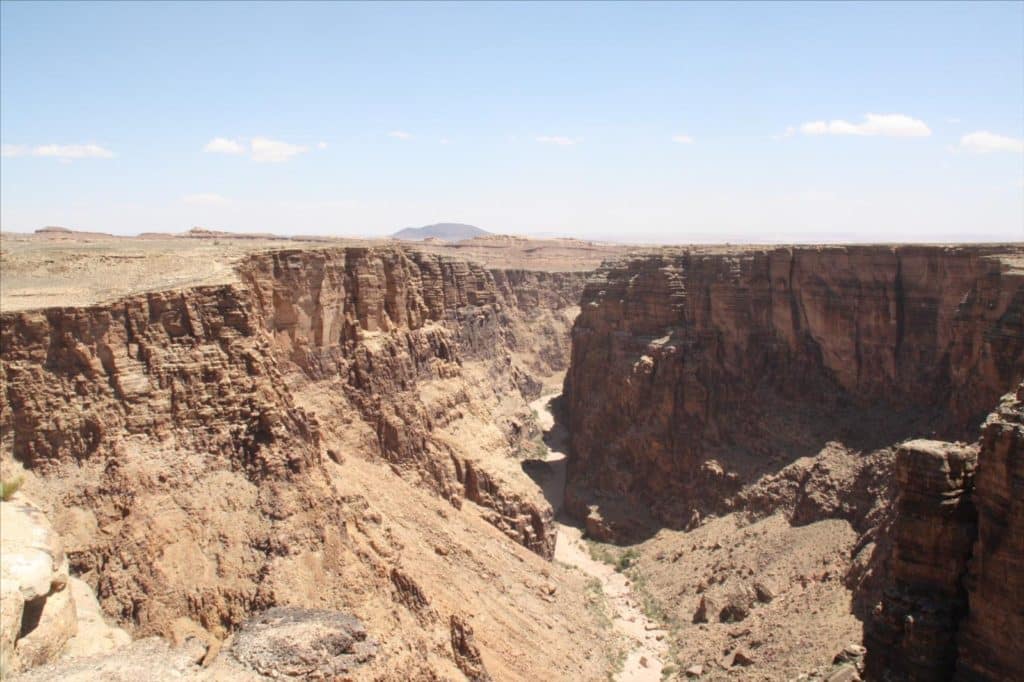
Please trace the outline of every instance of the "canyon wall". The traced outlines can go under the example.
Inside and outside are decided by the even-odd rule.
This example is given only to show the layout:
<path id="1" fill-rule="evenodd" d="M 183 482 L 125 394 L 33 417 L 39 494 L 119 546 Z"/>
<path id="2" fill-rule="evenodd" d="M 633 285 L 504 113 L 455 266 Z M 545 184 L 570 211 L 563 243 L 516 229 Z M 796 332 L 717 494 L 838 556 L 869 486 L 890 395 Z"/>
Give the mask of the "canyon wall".
<path id="1" fill-rule="evenodd" d="M 356 459 L 386 462 L 394 473 L 460 508 L 466 498 L 483 506 L 482 517 L 518 542 L 547 558 L 553 551 L 552 511 L 509 455 L 537 435 L 526 400 L 539 394 L 544 372 L 564 362 L 551 347 L 565 345 L 583 275 L 490 271 L 467 261 L 394 247 L 261 252 L 240 262 L 238 283 L 137 295 L 108 304 L 8 313 L 2 315 L 0 422 L 3 449 L 29 471 L 35 499 L 43 499 L 64 539 L 72 569 L 95 588 L 105 611 L 139 635 L 169 632 L 177 618 L 188 617 L 219 637 L 238 627 L 249 614 L 277 604 L 314 600 L 346 604 L 350 581 L 379 582 L 380 567 L 367 559 L 352 536 L 353 523 L 365 530 L 365 500 L 340 494 L 337 464 Z M 535 346 L 529 332 L 534 323 L 544 339 Z M 386 570 L 379 591 L 395 590 Z M 383 540 L 372 546 L 387 555 Z"/>
<path id="2" fill-rule="evenodd" d="M 868 650 L 867 669 L 872 678 L 925 681 L 1019 679 L 1024 672 L 1024 649 L 1017 634 L 1024 622 L 1024 503 L 1024 383 L 1005 397 L 984 423 L 979 443 L 972 445 L 934 441 L 910 441 L 899 448 L 896 465 L 898 495 L 890 528 L 893 547 L 881 599 L 864 623 L 864 640 Z"/>
<path id="3" fill-rule="evenodd" d="M 565 384 L 572 444 L 567 501 L 582 515 L 589 498 L 648 501 L 661 521 L 684 526 L 694 515 L 728 510 L 741 488 L 836 439 L 858 450 L 872 450 L 911 436 L 969 437 L 998 398 L 1024 372 L 1024 274 L 1001 260 L 1021 255 L 1019 247 L 917 247 L 849 246 L 713 252 L 680 249 L 609 261 L 587 282 L 573 334 L 572 360 Z"/>
<path id="4" fill-rule="evenodd" d="M 887 583 L 880 602 L 874 608 L 865 631 L 864 643 L 868 650 L 867 669 L 873 679 L 893 678 L 926 681 L 949 680 L 955 664 L 957 627 L 967 610 L 967 599 L 962 580 L 976 535 L 977 516 L 971 495 L 978 458 L 977 447 L 931 440 L 914 440 L 901 445 L 896 456 L 895 469 L 898 494 L 891 534 L 894 547 L 889 563 Z"/>
<path id="5" fill-rule="evenodd" d="M 957 679 L 974 681 L 1021 679 L 1024 675 L 1024 642 L 1019 635 L 1024 629 L 1024 383 L 1013 394 L 1007 395 L 983 426 L 973 496 L 977 510 L 977 537 L 965 581 L 969 608 L 967 616 L 959 625 L 959 654 L 957 662 Z"/>

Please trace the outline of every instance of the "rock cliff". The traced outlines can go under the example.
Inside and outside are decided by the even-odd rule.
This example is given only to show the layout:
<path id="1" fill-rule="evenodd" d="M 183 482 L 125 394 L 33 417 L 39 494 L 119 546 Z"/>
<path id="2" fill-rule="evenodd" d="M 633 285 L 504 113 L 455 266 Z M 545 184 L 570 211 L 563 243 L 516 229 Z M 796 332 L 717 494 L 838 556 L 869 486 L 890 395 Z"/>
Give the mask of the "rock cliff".
<path id="1" fill-rule="evenodd" d="M 446 557 L 440 544 L 415 568 L 407 532 L 383 524 L 374 497 L 400 485 L 392 482 L 356 488 L 345 479 L 367 462 L 382 463 L 414 488 L 440 497 L 455 514 L 467 499 L 483 506 L 478 516 L 544 558 L 554 550 L 550 508 L 520 468 L 514 453 L 538 435 L 526 401 L 540 392 L 545 370 L 558 367 L 559 354 L 549 348 L 559 334 L 564 348 L 583 275 L 493 271 L 463 260 L 400 248 L 355 248 L 258 252 L 237 264 L 238 283 L 136 295 L 107 304 L 2 314 L 0 422 L 3 450 L 26 466 L 34 498 L 47 500 L 47 511 L 63 537 L 72 571 L 94 587 L 104 611 L 138 635 L 171 635 L 183 617 L 221 638 L 254 614 L 276 605 L 314 606 L 325 603 L 361 609 L 396 590 L 389 574 L 415 576 Z M 381 645 L 388 669 L 415 676 L 447 671 L 445 664 L 417 657 L 399 641 Z M 429 649 L 450 639 L 447 614 L 415 614 L 408 641 Z M 369 619 L 378 627 L 401 627 L 406 618 L 385 609 Z M 500 626 L 478 627 L 478 641 L 495 646 Z M 462 588 L 450 584 L 425 590 L 443 596 Z M 528 330 L 535 324 L 544 340 L 534 345 Z M 541 595 L 520 597 L 527 609 Z"/>
<path id="2" fill-rule="evenodd" d="M 872 677 L 928 681 L 949 679 L 955 665 L 957 628 L 967 609 L 967 599 L 962 580 L 976 534 L 976 512 L 971 497 L 978 456 L 977 448 L 938 441 L 914 440 L 903 444 L 897 452 L 895 467 L 898 495 L 892 532 L 893 550 L 888 569 L 888 584 L 865 629 L 865 645 L 868 649 L 867 670 Z"/>
<path id="3" fill-rule="evenodd" d="M 864 625 L 868 672 L 876 679 L 937 680 L 1011 680 L 1024 675 L 1024 650 L 1015 634 L 1024 624 L 1024 586 L 1021 568 L 1024 556 L 1021 534 L 1024 522 L 1021 464 L 1024 439 L 1024 383 L 1005 397 L 984 423 L 979 443 L 970 446 L 933 441 L 912 441 L 901 445 L 896 462 L 898 496 L 889 532 L 893 543 L 883 595 Z"/>
<path id="4" fill-rule="evenodd" d="M 974 681 L 1020 679 L 1024 674 L 1024 642 L 1019 635 L 1024 629 L 1024 383 L 1015 392 L 1005 397 L 983 426 L 973 496 L 977 509 L 978 532 L 966 580 L 969 613 L 960 625 L 957 679 Z"/>
<path id="5" fill-rule="evenodd" d="M 585 514 L 586 495 L 652 502 L 654 513 L 670 524 L 684 526 L 696 515 L 729 510 L 741 488 L 836 439 L 859 450 L 873 450 L 910 436 L 968 437 L 1001 394 L 1024 372 L 1024 274 L 1000 260 L 1021 251 L 1015 247 L 907 247 L 853 246 L 790 248 L 713 253 L 694 250 L 665 251 L 607 262 L 586 285 L 573 335 L 572 362 L 565 383 L 572 441 L 568 489 L 570 506 Z"/>
<path id="6" fill-rule="evenodd" d="M 985 416 L 1024 375 L 1024 276 L 1020 247 L 863 247 L 666 251 L 608 261 L 584 289 L 565 388 L 572 447 L 565 502 L 593 534 L 639 542 L 641 576 L 675 621 L 674 642 L 691 662 L 744 639 L 763 652 L 748 678 L 771 676 L 782 657 L 798 658 L 793 639 L 767 644 L 782 626 L 795 637 L 784 599 L 758 603 L 752 584 L 810 602 L 795 627 L 821 621 L 801 636 L 814 647 L 843 647 L 838 637 L 852 637 L 851 612 L 862 621 L 868 679 L 1019 679 L 1021 649 L 1011 633 L 1020 629 L 1022 556 L 1019 505 L 1020 395 L 1007 397 L 987 422 Z M 778 545 L 813 536 L 826 571 L 771 566 Z M 839 654 L 825 676 L 858 674 Z M 705 577 L 695 584 L 680 575 L 683 563 Z M 747 628 L 729 630 L 726 622 L 742 615 Z M 796 560 L 788 543 L 785 560 Z"/>

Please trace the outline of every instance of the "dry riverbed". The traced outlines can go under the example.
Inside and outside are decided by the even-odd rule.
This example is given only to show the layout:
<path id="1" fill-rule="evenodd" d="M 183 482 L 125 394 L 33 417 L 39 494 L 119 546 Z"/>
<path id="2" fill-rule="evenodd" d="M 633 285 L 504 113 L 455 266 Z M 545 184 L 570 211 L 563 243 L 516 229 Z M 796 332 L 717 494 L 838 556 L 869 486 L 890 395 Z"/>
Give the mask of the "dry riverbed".
<path id="1" fill-rule="evenodd" d="M 656 682 L 662 679 L 662 670 L 668 660 L 667 631 L 643 612 L 632 581 L 611 564 L 594 558 L 583 540 L 581 528 L 564 515 L 561 505 L 565 482 L 565 466 L 567 434 L 563 426 L 555 422 L 550 405 L 555 396 L 548 395 L 530 403 L 537 416 L 538 425 L 545 433 L 549 449 L 547 456 L 551 474 L 543 483 L 545 496 L 554 506 L 557 530 L 555 560 L 574 567 L 598 581 L 611 610 L 612 625 L 628 644 L 624 664 L 613 678 L 619 682 Z"/>

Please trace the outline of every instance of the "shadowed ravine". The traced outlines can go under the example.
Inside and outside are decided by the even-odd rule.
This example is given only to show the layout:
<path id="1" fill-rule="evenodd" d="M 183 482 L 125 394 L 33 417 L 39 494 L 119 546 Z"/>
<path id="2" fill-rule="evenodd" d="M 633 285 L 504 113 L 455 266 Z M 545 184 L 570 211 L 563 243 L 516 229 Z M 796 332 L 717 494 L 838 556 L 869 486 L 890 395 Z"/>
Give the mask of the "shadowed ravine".
<path id="1" fill-rule="evenodd" d="M 555 513 L 557 533 L 554 557 L 556 561 L 572 566 L 598 581 L 612 611 L 613 628 L 628 640 L 627 654 L 622 670 L 613 678 L 621 682 L 642 682 L 659 680 L 667 656 L 666 631 L 657 623 L 646 616 L 640 606 L 631 581 L 611 565 L 593 558 L 585 546 L 579 524 L 564 513 L 563 504 L 566 470 L 566 452 L 568 434 L 564 425 L 555 420 L 552 410 L 552 403 L 559 395 L 548 395 L 533 401 L 530 405 L 537 415 L 537 421 L 544 434 L 544 440 L 548 447 L 546 472 L 537 480 Z"/>

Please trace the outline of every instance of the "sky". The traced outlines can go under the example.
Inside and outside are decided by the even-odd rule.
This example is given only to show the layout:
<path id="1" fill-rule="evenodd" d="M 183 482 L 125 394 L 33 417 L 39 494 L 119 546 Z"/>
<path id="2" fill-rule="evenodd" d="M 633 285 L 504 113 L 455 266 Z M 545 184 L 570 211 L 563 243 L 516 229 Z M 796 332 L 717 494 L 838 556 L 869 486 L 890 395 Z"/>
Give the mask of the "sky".
<path id="1" fill-rule="evenodd" d="M 1024 3 L 652 3 L 280 4 L 3 2 L 0 11 L 0 228 L 27 232 L 48 225 L 122 234 L 203 227 L 247 232 L 382 236 L 404 227 L 447 221 L 471 223 L 495 232 L 636 242 L 980 241 L 1024 240 Z"/>

